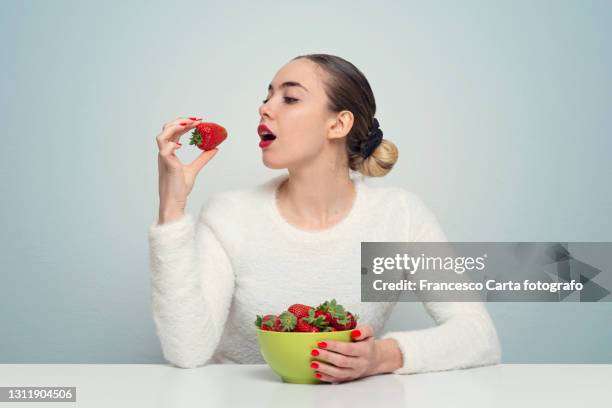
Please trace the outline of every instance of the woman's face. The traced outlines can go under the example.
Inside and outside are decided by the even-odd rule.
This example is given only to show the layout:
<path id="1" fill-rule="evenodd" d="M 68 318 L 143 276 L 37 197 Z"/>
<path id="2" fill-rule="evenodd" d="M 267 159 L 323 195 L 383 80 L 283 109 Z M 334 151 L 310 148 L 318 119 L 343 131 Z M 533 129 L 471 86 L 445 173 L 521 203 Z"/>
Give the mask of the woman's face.
<path id="1" fill-rule="evenodd" d="M 270 131 L 276 136 L 272 143 L 262 148 L 263 160 L 265 165 L 270 168 L 292 168 L 311 163 L 326 146 L 328 133 L 335 120 L 335 114 L 327 109 L 327 98 L 323 86 L 322 72 L 315 63 L 306 59 L 298 59 L 290 62 L 280 69 L 271 82 L 266 98 L 259 109 L 260 119 L 260 125 L 265 124 Z"/>

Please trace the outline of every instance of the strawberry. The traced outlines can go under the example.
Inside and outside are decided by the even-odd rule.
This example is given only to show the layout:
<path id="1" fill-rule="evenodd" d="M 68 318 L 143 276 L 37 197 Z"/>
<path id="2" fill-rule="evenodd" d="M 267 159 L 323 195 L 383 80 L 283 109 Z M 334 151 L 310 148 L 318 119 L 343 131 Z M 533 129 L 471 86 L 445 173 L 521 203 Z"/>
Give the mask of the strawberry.
<path id="1" fill-rule="evenodd" d="M 345 316 L 338 318 L 334 319 L 332 323 L 333 327 L 340 331 L 345 330 L 350 330 L 356 327 L 356 323 L 358 319 L 358 315 L 354 315 L 349 312 L 346 312 Z"/>
<path id="2" fill-rule="evenodd" d="M 280 331 L 293 331 L 296 325 L 297 321 L 297 319 L 295 315 L 288 311 L 284 311 L 279 317 L 280 323 Z"/>
<path id="3" fill-rule="evenodd" d="M 296 332 L 319 332 L 320 330 L 317 326 L 310 324 L 306 321 L 306 317 L 302 317 L 298 319 L 295 329 Z"/>
<path id="4" fill-rule="evenodd" d="M 255 323 L 261 330 L 268 331 L 280 331 L 280 320 L 278 316 L 269 314 L 262 317 L 258 315 Z"/>
<path id="5" fill-rule="evenodd" d="M 284 312 L 278 316 L 270 314 L 262 317 L 258 315 L 255 322 L 256 326 L 265 331 L 283 331 L 285 332 L 292 331 L 295 327 L 297 320 L 294 315 L 288 312 Z"/>
<path id="6" fill-rule="evenodd" d="M 319 329 L 323 329 L 328 326 L 328 324 L 326 320 L 324 315 L 316 315 L 315 309 L 311 308 L 309 311 L 309 315 L 306 317 L 304 317 L 304 321 L 307 323 L 316 327 Z"/>
<path id="7" fill-rule="evenodd" d="M 327 325 L 331 325 L 331 324 L 333 320 L 332 314 L 330 312 L 326 312 L 321 310 L 316 310 L 315 313 L 315 317 L 323 316 L 324 321 Z"/>
<path id="8" fill-rule="evenodd" d="M 205 122 L 197 125 L 191 134 L 190 145 L 196 145 L 199 149 L 208 151 L 213 149 L 221 143 L 227 138 L 227 130 L 218 124 Z"/>
<path id="9" fill-rule="evenodd" d="M 335 299 L 330 300 L 332 301 L 326 301 L 319 305 L 316 310 L 326 313 L 329 317 L 325 320 L 328 320 L 328 323 L 332 324 L 336 319 L 344 317 L 346 315 L 346 311 L 343 306 L 337 303 Z"/>
<path id="10" fill-rule="evenodd" d="M 297 319 L 308 316 L 309 312 L 309 310 L 313 308 L 312 307 L 307 305 L 301 304 L 292 304 L 288 309 L 288 311 L 292 313 Z"/>

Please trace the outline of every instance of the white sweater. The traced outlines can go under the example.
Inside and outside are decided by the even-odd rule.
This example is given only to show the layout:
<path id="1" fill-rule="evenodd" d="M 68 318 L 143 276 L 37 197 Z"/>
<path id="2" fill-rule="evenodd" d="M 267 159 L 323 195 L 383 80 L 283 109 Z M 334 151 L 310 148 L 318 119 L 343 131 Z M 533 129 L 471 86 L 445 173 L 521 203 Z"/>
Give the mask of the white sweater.
<path id="1" fill-rule="evenodd" d="M 360 176 L 350 175 L 358 192 L 350 213 L 340 222 L 323 231 L 305 231 L 293 226 L 281 215 L 276 204 L 276 188 L 289 175 L 284 173 L 252 188 L 228 191 L 213 195 L 203 204 L 196 222 L 188 212 L 176 221 L 160 225 L 157 218 L 149 228 L 150 264 L 152 275 L 152 311 L 164 358 L 178 367 L 191 368 L 211 363 L 231 363 L 248 364 L 265 363 L 259 351 L 254 322 L 256 314 L 279 313 L 295 302 L 314 305 L 333 298 L 360 317 L 358 324 L 369 324 L 374 328 L 377 338 L 394 338 L 400 347 L 404 363 L 395 373 L 403 374 L 471 367 L 499 363 L 501 356 L 501 349 L 495 328 L 483 303 L 424 302 L 425 309 L 437 325 L 428 329 L 380 333 L 396 302 L 361 302 L 361 241 L 448 241 L 435 217 L 418 195 L 401 188 L 371 186 Z"/>

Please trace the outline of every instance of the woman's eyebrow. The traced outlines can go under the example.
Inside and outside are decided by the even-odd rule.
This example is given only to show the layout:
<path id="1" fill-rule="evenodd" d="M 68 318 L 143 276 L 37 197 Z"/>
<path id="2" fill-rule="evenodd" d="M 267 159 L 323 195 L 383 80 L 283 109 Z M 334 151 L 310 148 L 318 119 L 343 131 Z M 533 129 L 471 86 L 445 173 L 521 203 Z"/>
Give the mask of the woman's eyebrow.
<path id="1" fill-rule="evenodd" d="M 282 83 L 279 88 L 284 88 L 294 86 L 300 87 L 309 92 L 303 85 L 298 82 L 294 81 L 287 81 L 283 83 Z M 268 91 L 273 90 L 272 84 L 269 84 Z"/>

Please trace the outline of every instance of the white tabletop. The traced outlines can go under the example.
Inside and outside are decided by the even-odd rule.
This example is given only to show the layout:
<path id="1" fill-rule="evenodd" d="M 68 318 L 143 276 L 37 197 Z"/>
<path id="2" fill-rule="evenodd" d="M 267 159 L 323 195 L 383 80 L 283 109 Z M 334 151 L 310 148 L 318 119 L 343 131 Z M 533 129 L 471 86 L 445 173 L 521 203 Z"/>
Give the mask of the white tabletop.
<path id="1" fill-rule="evenodd" d="M 140 364 L 1 364 L 0 369 L 0 387 L 51 386 L 77 386 L 76 403 L 54 402 L 53 407 L 171 407 L 281 407 L 285 408 L 346 406 L 357 407 L 391 407 L 395 406 L 428 407 L 519 407 L 523 406 L 556 407 L 610 406 L 610 387 L 612 383 L 612 365 L 501 365 L 441 372 L 405 375 L 386 374 L 339 384 L 304 385 L 283 383 L 267 365 L 210 365 L 193 369 L 181 369 L 170 365 Z M 22 402 L 18 403 L 0 403 L 0 406 L 37 407 L 45 406 L 45 402 Z"/>

